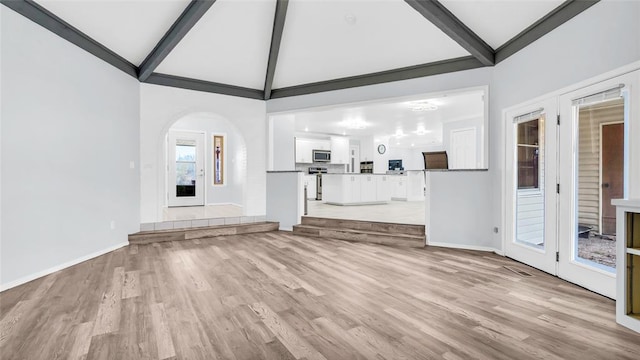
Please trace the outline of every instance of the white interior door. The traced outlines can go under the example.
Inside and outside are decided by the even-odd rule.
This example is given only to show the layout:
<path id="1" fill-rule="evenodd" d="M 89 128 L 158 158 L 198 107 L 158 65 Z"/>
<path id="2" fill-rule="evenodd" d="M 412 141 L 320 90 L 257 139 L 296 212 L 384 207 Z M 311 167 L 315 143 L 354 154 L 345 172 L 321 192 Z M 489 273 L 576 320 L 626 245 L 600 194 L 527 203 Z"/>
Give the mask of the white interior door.
<path id="1" fill-rule="evenodd" d="M 359 145 L 351 145 L 349 149 L 349 162 L 347 166 L 347 172 L 352 173 L 359 173 L 360 171 L 360 164 Z"/>
<path id="2" fill-rule="evenodd" d="M 449 159 L 449 167 L 452 169 L 473 169 L 477 167 L 476 128 L 466 128 L 464 129 L 460 129 L 452 130 L 450 135 L 451 153 Z"/>
<path id="3" fill-rule="evenodd" d="M 557 247 L 556 224 L 557 199 L 556 192 L 557 139 L 557 104 L 555 99 L 550 99 L 509 111 L 505 115 L 506 154 L 505 175 L 506 202 L 505 241 L 505 254 L 512 258 L 552 274 L 556 275 L 556 255 Z"/>
<path id="4" fill-rule="evenodd" d="M 181 206 L 200 206 L 204 205 L 205 176 L 204 163 L 204 144 L 205 134 L 200 132 L 174 131 L 169 131 L 168 140 L 168 153 L 167 158 L 168 180 L 167 182 L 168 206 L 172 207 Z"/>
<path id="5" fill-rule="evenodd" d="M 615 256 L 612 262 L 610 256 L 602 256 L 609 251 L 615 252 L 616 236 L 604 235 L 600 226 L 601 191 L 602 185 L 600 177 L 602 167 L 601 152 L 600 126 L 602 122 L 620 121 L 624 123 L 624 164 L 623 179 L 618 179 L 623 185 L 625 198 L 627 196 L 629 165 L 629 105 L 634 102 L 631 91 L 637 91 L 637 76 L 625 75 L 560 96 L 560 163 L 559 253 L 558 276 L 615 300 L 616 288 L 616 269 Z"/>

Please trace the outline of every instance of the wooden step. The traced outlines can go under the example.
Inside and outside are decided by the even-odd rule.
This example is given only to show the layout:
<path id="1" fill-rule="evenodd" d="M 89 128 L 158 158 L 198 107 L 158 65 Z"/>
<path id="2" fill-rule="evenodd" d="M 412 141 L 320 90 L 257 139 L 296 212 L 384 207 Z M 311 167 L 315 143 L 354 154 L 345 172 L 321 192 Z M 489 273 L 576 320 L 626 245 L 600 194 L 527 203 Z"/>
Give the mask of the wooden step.
<path id="1" fill-rule="evenodd" d="M 391 235 L 401 234 L 425 236 L 425 225 L 405 224 L 378 222 L 357 220 L 353 220 L 326 218 L 303 216 L 301 224 L 306 225 L 334 228 L 359 230 L 364 231 L 380 233 L 393 234 Z"/>
<path id="2" fill-rule="evenodd" d="M 401 234 L 403 233 L 392 234 L 383 232 L 369 231 L 355 229 L 339 228 L 301 224 L 293 226 L 293 232 L 300 235 L 319 237 L 351 241 L 372 243 L 403 247 L 411 247 L 420 248 L 424 247 L 426 242 L 425 235 Z"/>
<path id="3" fill-rule="evenodd" d="M 157 242 L 176 241 L 209 238 L 219 236 L 235 235 L 275 231 L 279 229 L 279 222 L 257 222 L 253 223 L 213 226 L 204 227 L 166 230 L 146 231 L 130 234 L 128 238 L 130 244 L 145 244 Z"/>

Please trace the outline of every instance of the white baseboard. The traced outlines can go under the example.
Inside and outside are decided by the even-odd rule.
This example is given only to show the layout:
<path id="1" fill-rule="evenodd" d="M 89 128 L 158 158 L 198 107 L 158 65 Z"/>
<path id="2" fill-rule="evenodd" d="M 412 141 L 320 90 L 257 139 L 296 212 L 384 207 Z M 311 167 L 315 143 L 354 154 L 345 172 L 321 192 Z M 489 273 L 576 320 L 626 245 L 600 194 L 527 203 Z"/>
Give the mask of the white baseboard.
<path id="1" fill-rule="evenodd" d="M 495 253 L 499 255 L 503 255 L 502 252 L 494 248 L 490 247 L 478 246 L 474 245 L 454 244 L 450 243 L 432 242 L 428 242 L 426 246 L 431 246 L 440 247 L 460 249 L 469 250 L 489 252 Z"/>
<path id="2" fill-rule="evenodd" d="M 279 227 L 279 231 L 287 231 L 292 232 L 293 230 L 293 228 L 291 227 Z"/>
<path id="3" fill-rule="evenodd" d="M 0 284 L 0 292 L 4 291 L 23 284 L 44 276 L 48 275 L 80 263 L 105 254 L 123 247 L 129 245 L 129 242 L 127 241 L 87 255 L 81 257 L 64 263 L 50 268 L 18 279 L 5 284 Z"/>

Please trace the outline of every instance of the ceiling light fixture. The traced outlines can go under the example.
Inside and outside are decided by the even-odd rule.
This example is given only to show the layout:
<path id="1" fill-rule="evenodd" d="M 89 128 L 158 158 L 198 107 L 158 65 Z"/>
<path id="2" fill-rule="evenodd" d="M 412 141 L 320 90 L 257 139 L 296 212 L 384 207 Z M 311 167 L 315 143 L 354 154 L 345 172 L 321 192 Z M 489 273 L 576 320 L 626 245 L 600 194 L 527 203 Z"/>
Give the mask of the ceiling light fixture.
<path id="1" fill-rule="evenodd" d="M 393 136 L 397 138 L 401 138 L 407 136 L 407 134 L 406 134 L 401 130 L 403 129 L 397 129 L 394 135 Z"/>
<path id="2" fill-rule="evenodd" d="M 352 119 L 348 119 L 341 121 L 340 125 L 347 128 L 348 129 L 364 129 L 368 125 L 365 121 L 360 118 L 350 118 Z"/>
<path id="3" fill-rule="evenodd" d="M 307 132 L 309 131 L 308 127 L 305 127 L 304 131 Z"/>
<path id="4" fill-rule="evenodd" d="M 438 109 L 437 105 L 428 101 L 414 101 L 416 102 L 411 102 L 409 103 L 409 107 L 412 111 L 419 112 L 429 111 L 433 111 Z"/>

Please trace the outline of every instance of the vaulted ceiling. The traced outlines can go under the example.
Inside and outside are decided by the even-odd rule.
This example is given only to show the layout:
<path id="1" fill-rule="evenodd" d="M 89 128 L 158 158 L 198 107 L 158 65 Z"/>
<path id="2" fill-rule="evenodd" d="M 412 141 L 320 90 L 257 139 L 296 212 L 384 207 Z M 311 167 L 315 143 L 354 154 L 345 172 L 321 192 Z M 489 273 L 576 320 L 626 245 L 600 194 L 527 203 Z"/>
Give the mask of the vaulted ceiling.
<path id="1" fill-rule="evenodd" d="M 495 65 L 593 5 L 597 0 L 262 0 L 82 0 L 0 0 L 3 4 L 143 82 L 258 99 L 266 99 L 299 95 L 399 80 Z"/>

